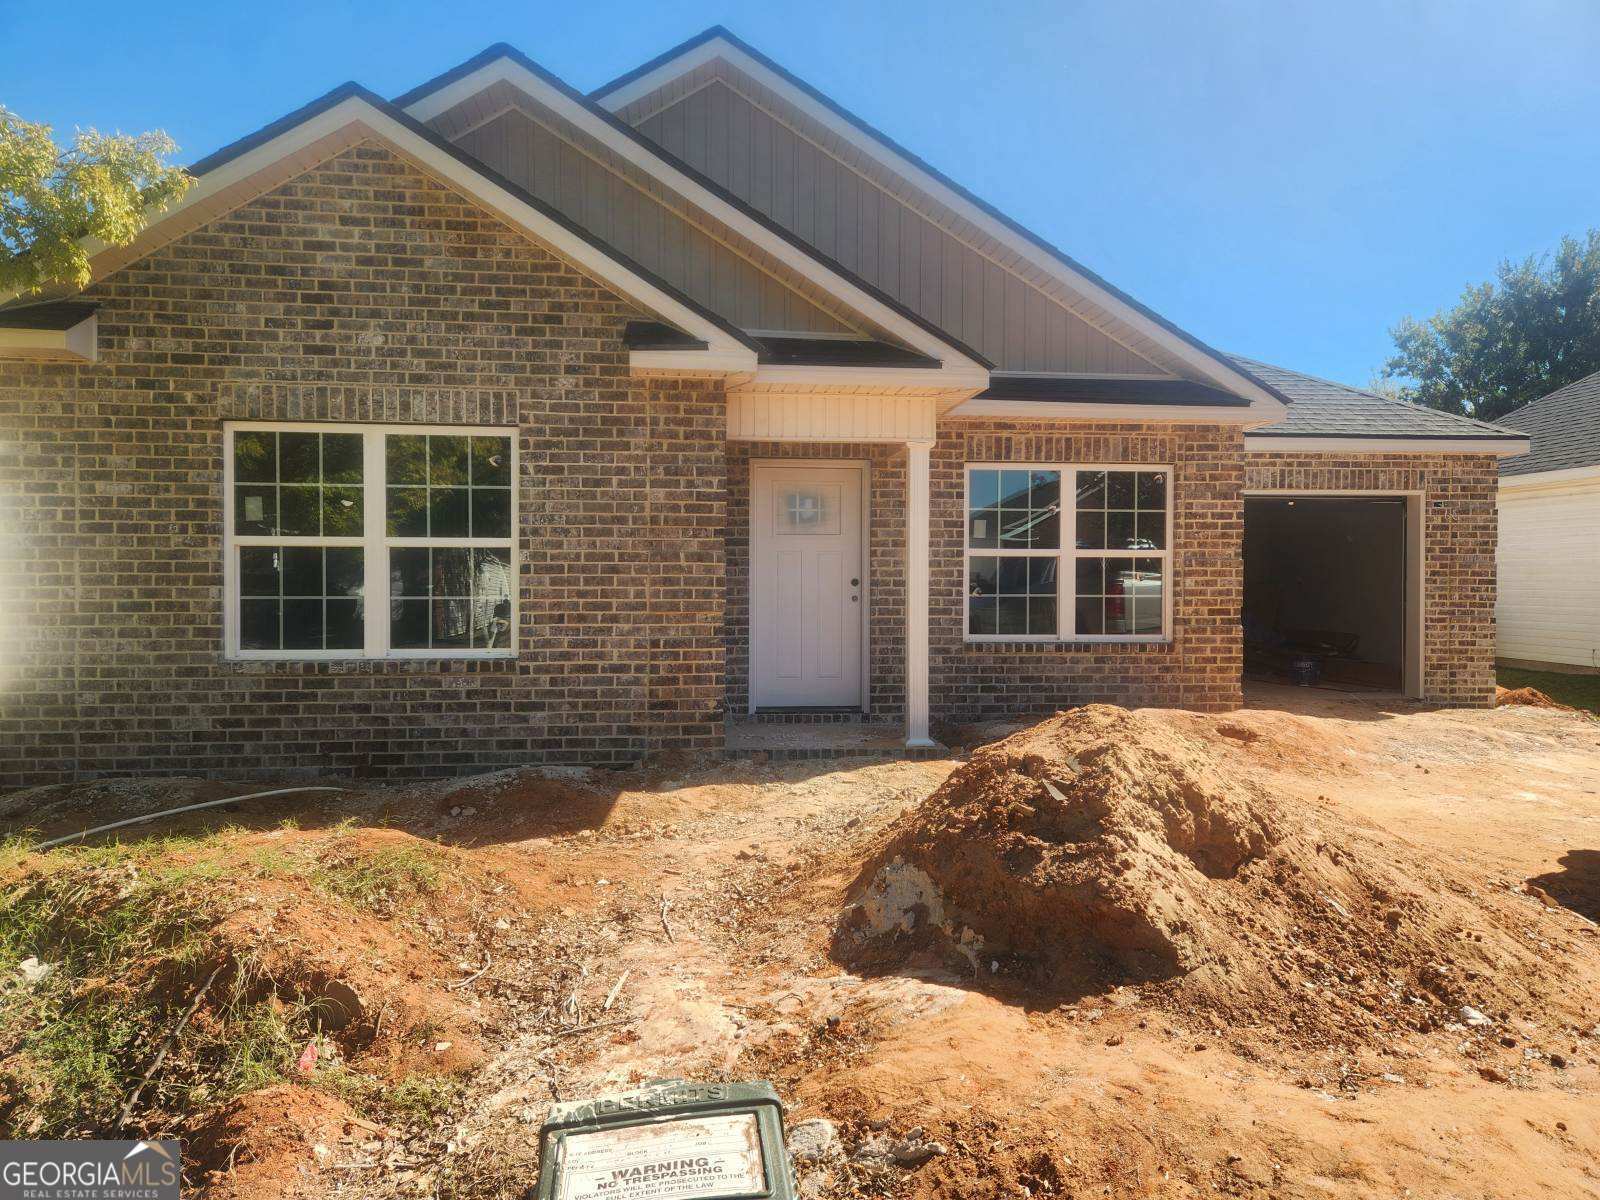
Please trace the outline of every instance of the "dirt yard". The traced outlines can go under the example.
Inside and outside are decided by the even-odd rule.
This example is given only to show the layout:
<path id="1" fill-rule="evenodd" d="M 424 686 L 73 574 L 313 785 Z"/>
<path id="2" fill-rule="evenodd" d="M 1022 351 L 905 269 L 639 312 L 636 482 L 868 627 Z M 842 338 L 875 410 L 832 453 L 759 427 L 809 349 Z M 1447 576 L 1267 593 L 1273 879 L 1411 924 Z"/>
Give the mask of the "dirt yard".
<path id="1" fill-rule="evenodd" d="M 1162 710 L 1086 709 L 955 761 L 785 766 L 676 761 L 625 774 L 528 771 L 203 814 L 159 826 L 160 839 L 38 855 L 12 845 L 0 905 L 0 969 L 11 975 L 0 994 L 0 1123 L 9 1137 L 112 1131 L 129 1087 L 150 1073 L 127 1128 L 188 1137 L 196 1184 L 207 1197 L 521 1196 L 534 1180 L 538 1127 L 550 1103 L 666 1077 L 771 1079 L 807 1131 L 801 1189 L 809 1196 L 1600 1197 L 1600 723 L 1580 713 L 1525 705 L 1458 713 L 1261 687 L 1246 710 L 1219 718 Z M 0 798 L 0 817 L 53 833 L 228 790 L 177 780 L 161 785 L 61 788 Z M 63 1065 L 75 1007 L 108 1001 L 149 1015 L 146 1041 L 102 1050 L 105 1102 Z M 159 927 L 114 966 L 103 927 L 134 905 Z M 192 1002 L 196 1014 L 153 1074 L 148 1063 Z M 246 1071 L 228 1043 L 244 1027 L 258 1032 Z M 973 748 L 1016 731 L 967 730 Z"/>

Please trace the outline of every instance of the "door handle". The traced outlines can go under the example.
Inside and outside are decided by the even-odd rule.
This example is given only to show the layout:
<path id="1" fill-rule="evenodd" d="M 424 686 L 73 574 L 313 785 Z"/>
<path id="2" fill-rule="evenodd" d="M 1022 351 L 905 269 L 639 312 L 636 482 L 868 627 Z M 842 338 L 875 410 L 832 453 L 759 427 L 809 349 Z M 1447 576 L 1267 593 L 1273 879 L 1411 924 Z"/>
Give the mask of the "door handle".
<path id="1" fill-rule="evenodd" d="M 850 582 L 850 586 L 855 587 L 859 586 L 859 578 L 853 578 Z"/>

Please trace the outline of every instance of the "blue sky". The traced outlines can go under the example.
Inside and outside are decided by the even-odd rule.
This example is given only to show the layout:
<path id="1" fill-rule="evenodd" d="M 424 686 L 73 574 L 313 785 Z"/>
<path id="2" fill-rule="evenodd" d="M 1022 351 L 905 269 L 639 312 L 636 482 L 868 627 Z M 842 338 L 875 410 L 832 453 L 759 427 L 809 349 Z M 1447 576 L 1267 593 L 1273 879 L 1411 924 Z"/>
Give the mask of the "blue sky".
<path id="1" fill-rule="evenodd" d="M 168 130 L 190 162 L 350 78 L 392 96 L 499 40 L 510 42 L 586 91 L 708 26 L 721 23 L 1116 284 L 1213 345 L 1349 383 L 1365 385 L 1390 351 L 1389 327 L 1404 314 L 1428 315 L 1492 272 L 1499 259 L 1548 251 L 1562 235 L 1600 224 L 1600 4 L 1593 0 L 1236 0 L 1056 0 L 924 0 L 916 5 L 809 0 L 804 4 L 678 2 L 447 3 L 57 4 L 0 0 L 0 103 L 67 136 L 75 126 Z"/>

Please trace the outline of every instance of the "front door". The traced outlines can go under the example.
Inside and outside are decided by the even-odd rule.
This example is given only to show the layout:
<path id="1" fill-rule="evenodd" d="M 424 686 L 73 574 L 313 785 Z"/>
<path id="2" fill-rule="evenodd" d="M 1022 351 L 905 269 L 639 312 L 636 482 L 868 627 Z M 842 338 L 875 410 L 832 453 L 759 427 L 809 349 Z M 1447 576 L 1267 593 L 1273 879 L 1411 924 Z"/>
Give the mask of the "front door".
<path id="1" fill-rule="evenodd" d="M 755 707 L 851 707 L 861 705 L 861 650 L 864 601 L 861 538 L 862 476 L 858 467 L 756 465 L 753 469 L 751 549 L 751 686 Z"/>

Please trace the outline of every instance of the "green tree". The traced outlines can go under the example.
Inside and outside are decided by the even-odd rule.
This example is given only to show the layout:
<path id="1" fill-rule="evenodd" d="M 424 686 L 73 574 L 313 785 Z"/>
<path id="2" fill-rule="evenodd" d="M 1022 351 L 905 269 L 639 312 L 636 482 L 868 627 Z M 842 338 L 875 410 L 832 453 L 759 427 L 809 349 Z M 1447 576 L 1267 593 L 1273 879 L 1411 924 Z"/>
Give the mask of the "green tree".
<path id="1" fill-rule="evenodd" d="M 1441 410 L 1491 420 L 1600 369 L 1600 229 L 1592 229 L 1582 238 L 1565 237 L 1553 254 L 1500 263 L 1495 280 L 1467 287 L 1456 305 L 1421 322 L 1408 316 L 1390 331 L 1398 352 L 1384 365 L 1384 377 L 1398 382 L 1400 396 Z"/>
<path id="2" fill-rule="evenodd" d="M 57 147 L 50 126 L 28 122 L 0 105 L 0 294 L 35 292 L 52 283 L 86 287 L 91 277 L 88 252 L 80 240 L 89 237 L 110 245 L 127 245 L 146 224 L 147 213 L 180 199 L 194 182 L 186 172 L 162 161 L 176 149 L 171 139 L 159 131 L 134 136 L 78 130 L 70 148 Z"/>

